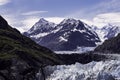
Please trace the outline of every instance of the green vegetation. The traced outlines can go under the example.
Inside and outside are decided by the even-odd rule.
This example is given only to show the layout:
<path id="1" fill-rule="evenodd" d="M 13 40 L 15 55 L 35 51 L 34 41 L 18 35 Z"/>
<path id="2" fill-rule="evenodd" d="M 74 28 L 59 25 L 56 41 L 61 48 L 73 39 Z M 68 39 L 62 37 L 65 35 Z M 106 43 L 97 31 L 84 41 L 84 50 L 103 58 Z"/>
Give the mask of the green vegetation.
<path id="1" fill-rule="evenodd" d="M 4 20 L 0 15 L 0 80 L 4 78 L 4 80 L 34 80 L 36 76 L 35 76 L 39 70 L 48 65 L 53 65 L 62 64 L 62 62 L 57 55 L 50 50 L 37 44 L 29 38 L 25 36 L 24 36 L 17 30 L 9 26 L 6 20 Z M 15 74 L 17 75 L 12 75 Z"/>
<path id="2" fill-rule="evenodd" d="M 6 58 L 10 59 L 10 58 L 12 59 L 14 57 L 24 58 L 26 57 L 22 57 L 25 55 L 28 55 L 26 56 L 32 59 L 30 60 L 36 61 L 41 63 L 39 64 L 51 65 L 58 64 L 62 63 L 61 62 L 57 56 L 56 54 L 55 54 L 50 50 L 37 44 L 33 41 L 30 39 L 26 37 L 21 34 L 20 33 L 20 32 L 13 28 L 11 28 L 8 24 L 8 27 L 4 29 L 0 29 L 0 59 L 8 59 Z M 26 60 L 25 58 L 24 60 Z M 22 53 L 22 56 L 21 55 Z"/>

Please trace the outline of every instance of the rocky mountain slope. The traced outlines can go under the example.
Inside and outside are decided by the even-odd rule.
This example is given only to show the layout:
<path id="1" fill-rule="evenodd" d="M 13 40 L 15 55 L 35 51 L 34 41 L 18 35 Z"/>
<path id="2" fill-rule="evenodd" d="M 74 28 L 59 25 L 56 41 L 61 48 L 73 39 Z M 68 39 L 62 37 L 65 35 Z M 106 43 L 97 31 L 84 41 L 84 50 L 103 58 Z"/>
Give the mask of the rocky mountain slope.
<path id="1" fill-rule="evenodd" d="M 119 46 L 120 42 L 120 34 L 116 35 L 118 36 L 112 38 L 108 40 L 104 40 L 106 41 L 101 45 L 100 45 L 96 48 L 95 49 L 96 52 L 100 52 L 111 53 L 120 53 L 120 44 Z"/>
<path id="2" fill-rule="evenodd" d="M 76 49 L 78 48 L 76 47 L 95 47 L 97 42 L 100 42 L 100 40 L 97 34 L 86 24 L 79 20 L 77 20 L 70 18 L 71 19 L 66 19 L 64 20 L 59 24 L 54 27 L 52 31 L 51 30 L 50 28 L 49 33 L 41 37 L 40 35 L 41 35 L 41 31 L 39 29 L 41 29 L 41 26 L 39 26 L 38 32 L 40 33 L 39 37 L 38 35 L 36 35 L 37 37 L 36 39 L 31 37 L 33 36 L 28 33 L 30 32 L 29 31 L 33 28 L 34 28 L 34 26 L 27 32 L 26 32 L 23 34 L 27 36 L 26 33 L 29 34 L 30 39 L 31 38 L 37 42 L 37 43 L 50 49 L 54 51 L 70 51 Z M 45 28 L 48 26 L 44 25 L 44 29 Z M 30 31 L 36 33 L 34 30 Z M 42 25 L 44 23 L 43 21 Z M 38 24 L 41 25 L 41 23 Z"/>
<path id="3" fill-rule="evenodd" d="M 48 65 L 52 65 L 61 64 L 62 62 L 63 61 L 59 60 L 58 56 L 55 54 L 50 50 L 37 44 L 29 38 L 26 38 L 28 37 L 22 35 L 19 31 L 9 26 L 7 22 L 4 18 L 0 16 L 0 80 L 34 80 L 36 78 L 36 74 L 39 70 L 41 68 Z"/>

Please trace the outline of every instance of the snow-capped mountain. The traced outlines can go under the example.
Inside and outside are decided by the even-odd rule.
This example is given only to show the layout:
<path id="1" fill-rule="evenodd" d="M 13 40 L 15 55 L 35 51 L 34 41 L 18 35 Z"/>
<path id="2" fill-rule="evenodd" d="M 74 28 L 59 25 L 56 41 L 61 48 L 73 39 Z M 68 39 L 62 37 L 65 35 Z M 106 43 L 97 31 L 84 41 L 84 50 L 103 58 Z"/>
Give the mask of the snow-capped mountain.
<path id="1" fill-rule="evenodd" d="M 43 18 L 41 18 L 37 23 L 36 22 L 34 26 L 33 24 L 33 27 L 31 29 L 24 33 L 24 35 L 25 35 L 33 39 L 35 39 L 46 36 L 47 35 L 52 31 L 54 30 L 55 26 L 55 24 L 51 22 L 49 22 Z"/>
<path id="2" fill-rule="evenodd" d="M 104 38 L 107 39 L 114 37 L 118 35 L 119 32 L 120 34 L 120 27 L 118 26 L 116 26 L 109 24 L 106 26 L 105 26 L 101 29 L 105 34 Z"/>
<path id="3" fill-rule="evenodd" d="M 72 50 L 76 49 L 76 48 L 81 46 L 84 47 L 95 47 L 97 42 L 100 42 L 100 40 L 97 34 L 93 31 L 91 27 L 84 23 L 79 20 L 74 19 L 70 18 L 69 19 L 65 19 L 59 24 L 55 26 L 53 24 L 52 26 L 50 25 L 48 26 L 44 25 L 41 26 L 40 21 L 34 25 L 31 29 L 27 32 L 32 39 L 33 37 L 33 35 L 38 37 L 33 39 L 34 40 L 39 44 L 43 46 L 47 47 L 55 51 L 66 50 Z M 41 37 L 41 33 L 47 33 L 46 35 L 42 36 Z M 35 25 L 37 25 L 39 22 L 39 26 L 38 24 L 37 29 Z M 47 28 L 50 27 L 49 28 L 46 32 L 46 26 Z M 47 20 L 47 25 L 49 23 Z M 41 32 L 41 27 L 42 27 L 42 31 Z M 44 31 L 43 29 L 44 27 L 45 29 Z M 46 24 L 46 21 L 44 21 L 45 22 Z"/>
<path id="4" fill-rule="evenodd" d="M 109 39 L 118 35 L 119 32 L 120 34 L 120 27 L 118 26 L 113 25 L 109 24 L 107 25 L 103 26 L 105 27 L 99 28 L 94 26 L 92 27 L 96 32 L 100 38 L 102 42 L 103 41 L 107 39 Z"/>

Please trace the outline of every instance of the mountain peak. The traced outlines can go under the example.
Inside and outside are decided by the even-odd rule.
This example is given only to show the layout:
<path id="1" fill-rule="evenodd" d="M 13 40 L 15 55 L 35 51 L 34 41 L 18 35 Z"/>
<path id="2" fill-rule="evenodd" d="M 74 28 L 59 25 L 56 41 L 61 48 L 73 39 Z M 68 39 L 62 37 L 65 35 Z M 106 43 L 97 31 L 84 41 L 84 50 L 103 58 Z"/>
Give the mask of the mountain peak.
<path id="1" fill-rule="evenodd" d="M 79 21 L 73 18 L 67 18 L 69 19 L 65 19 L 61 22 L 62 24 L 67 23 L 75 23 Z"/>
<path id="2" fill-rule="evenodd" d="M 48 23 L 48 21 L 43 18 L 42 18 L 37 22 Z"/>
<path id="3" fill-rule="evenodd" d="M 33 33 L 37 34 L 45 32 L 49 32 L 50 31 L 55 27 L 55 23 L 50 22 L 46 20 L 43 18 L 42 18 L 32 26 L 33 27 L 29 29 L 28 32 L 30 34 L 35 34 Z"/>
<path id="4" fill-rule="evenodd" d="M 70 21 L 76 21 L 76 19 L 72 18 L 68 18 L 63 20 Z"/>

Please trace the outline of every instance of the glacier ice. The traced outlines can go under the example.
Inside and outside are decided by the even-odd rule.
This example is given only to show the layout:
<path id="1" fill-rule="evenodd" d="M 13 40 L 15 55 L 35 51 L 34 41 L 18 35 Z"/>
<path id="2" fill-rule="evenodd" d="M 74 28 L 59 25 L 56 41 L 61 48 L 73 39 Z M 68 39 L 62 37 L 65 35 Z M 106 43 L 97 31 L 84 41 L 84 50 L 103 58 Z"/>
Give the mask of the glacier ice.
<path id="1" fill-rule="evenodd" d="M 48 66 L 45 68 L 47 79 L 45 80 L 115 80 L 115 79 L 119 80 L 120 78 L 120 61 L 116 60 L 109 60 L 111 61 L 106 61 L 94 62 L 94 61 L 87 64 L 84 64 L 76 63 L 72 65 L 64 65 L 52 66 Z"/>
<path id="2" fill-rule="evenodd" d="M 53 51 L 57 54 L 74 54 L 72 53 L 76 54 L 80 54 L 84 53 L 88 51 L 92 51 L 96 48 L 94 47 L 81 47 L 77 46 L 77 48 L 73 51 Z"/>

